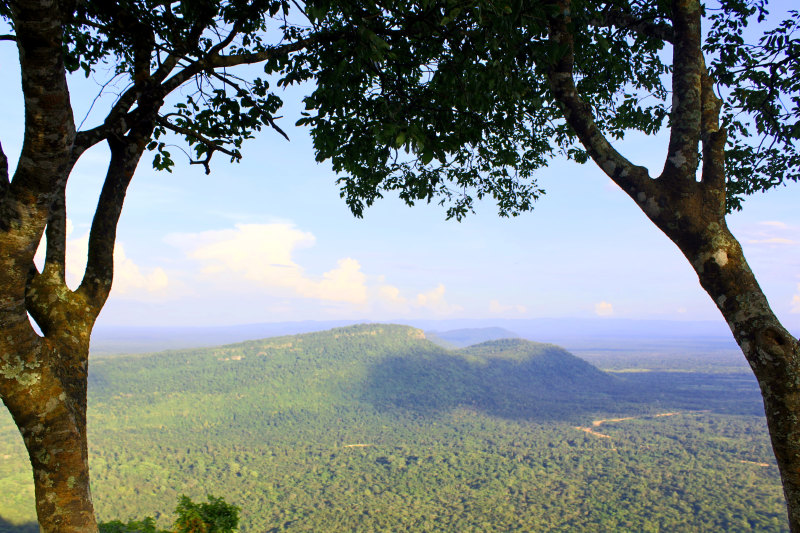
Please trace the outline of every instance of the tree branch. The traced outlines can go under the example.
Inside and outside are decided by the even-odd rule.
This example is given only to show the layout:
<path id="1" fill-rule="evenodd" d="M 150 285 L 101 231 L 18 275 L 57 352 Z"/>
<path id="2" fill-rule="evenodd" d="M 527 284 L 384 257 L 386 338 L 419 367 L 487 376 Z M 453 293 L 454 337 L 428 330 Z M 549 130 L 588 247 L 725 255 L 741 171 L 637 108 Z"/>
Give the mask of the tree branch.
<path id="1" fill-rule="evenodd" d="M 207 56 L 194 62 L 164 82 L 161 86 L 162 95 L 165 96 L 197 74 L 219 68 L 225 68 L 263 62 L 284 55 L 299 51 L 319 42 L 337 37 L 339 33 L 318 32 L 307 38 L 282 45 L 276 46 L 257 52 L 229 55 L 221 55 L 215 54 Z"/>
<path id="2" fill-rule="evenodd" d="M 65 275 L 66 222 L 65 185 L 57 195 L 50 209 L 46 230 L 46 257 L 44 267 L 40 273 L 31 261 L 26 285 L 25 302 L 26 309 L 47 338 L 52 332 L 63 331 L 73 326 L 66 317 L 68 308 L 80 305 L 75 296 L 66 286 Z"/>
<path id="3" fill-rule="evenodd" d="M 51 206 L 48 219 L 47 225 L 45 229 L 46 243 L 46 257 L 43 270 L 43 274 L 49 277 L 53 277 L 65 284 L 66 231 L 66 205 L 65 185 L 56 196 Z"/>
<path id="4" fill-rule="evenodd" d="M 702 88 L 701 140 L 703 157 L 701 180 L 703 184 L 711 188 L 719 190 L 721 197 L 721 207 L 724 214 L 725 206 L 725 189 L 726 183 L 725 164 L 725 145 L 727 138 L 726 131 L 719 126 L 719 118 L 722 101 L 714 94 L 713 83 L 706 71 L 701 78 Z"/>
<path id="5" fill-rule="evenodd" d="M 147 79 L 143 79 L 134 84 L 123 93 L 112 107 L 103 123 L 95 128 L 78 132 L 76 136 L 75 146 L 79 149 L 80 153 L 100 142 L 106 140 L 112 135 L 123 137 L 137 119 L 137 110 L 129 111 L 141 97 L 146 88 L 148 82 L 156 86 L 164 81 L 177 64 L 180 59 L 178 55 L 171 53 Z"/>
<path id="6" fill-rule="evenodd" d="M 637 17 L 630 13 L 627 13 L 617 8 L 611 9 L 603 13 L 603 17 L 590 20 L 588 24 L 600 27 L 614 27 L 630 31 L 639 35 L 658 38 L 663 41 L 672 43 L 674 38 L 673 28 L 669 24 L 662 22 L 656 22 L 643 18 Z"/>
<path id="7" fill-rule="evenodd" d="M 186 136 L 193 137 L 206 146 L 208 150 L 206 159 L 202 160 L 190 160 L 190 164 L 202 164 L 205 168 L 206 174 L 210 174 L 210 168 L 209 163 L 214 152 L 218 151 L 226 154 L 237 160 L 241 158 L 241 155 L 233 151 L 227 149 L 223 146 L 221 141 L 211 139 L 189 128 L 176 125 L 162 117 L 158 117 L 157 123 L 172 131 Z"/>
<path id="8" fill-rule="evenodd" d="M 635 165 L 614 149 L 595 123 L 590 105 L 583 101 L 578 94 L 574 79 L 574 38 L 570 31 L 570 0 L 562 0 L 558 4 L 560 13 L 550 20 L 550 41 L 556 47 L 567 50 L 562 56 L 555 61 L 548 71 L 548 77 L 553 94 L 561 106 L 566 119 L 593 160 L 612 180 L 630 195 L 634 196 L 643 191 L 647 194 L 653 194 L 654 181 L 649 176 L 646 168 Z"/>
<path id="9" fill-rule="evenodd" d="M 108 138 L 108 143 L 111 150 L 111 158 L 90 231 L 87 264 L 83 279 L 75 292 L 86 299 L 94 308 L 95 312 L 99 312 L 109 295 L 113 280 L 113 255 L 115 246 L 117 226 L 127 191 L 152 129 L 152 125 L 148 130 L 142 126 L 123 139 Z"/>
<path id="10" fill-rule="evenodd" d="M 699 162 L 698 149 L 701 133 L 701 120 L 702 76 L 705 71 L 701 46 L 701 8 L 698 0 L 672 0 L 672 14 L 674 33 L 673 56 L 671 130 L 667 157 L 661 177 L 670 181 L 684 181 L 688 179 L 694 181 Z"/>
<path id="11" fill-rule="evenodd" d="M 0 35 L 0 41 L 11 41 L 16 42 L 17 40 L 16 35 L 5 34 L 4 35 Z"/>
<path id="12" fill-rule="evenodd" d="M 231 30 L 225 38 L 215 45 L 209 49 L 209 55 L 217 55 L 229 45 L 239 33 L 241 26 L 240 20 L 236 20 Z"/>

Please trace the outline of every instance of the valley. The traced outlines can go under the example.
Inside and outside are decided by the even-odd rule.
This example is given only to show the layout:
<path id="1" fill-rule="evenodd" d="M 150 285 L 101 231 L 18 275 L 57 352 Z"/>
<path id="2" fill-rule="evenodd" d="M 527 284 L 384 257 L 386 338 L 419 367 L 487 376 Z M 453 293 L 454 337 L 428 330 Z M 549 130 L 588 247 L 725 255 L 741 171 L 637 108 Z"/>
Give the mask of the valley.
<path id="1" fill-rule="evenodd" d="M 454 531 L 787 531 L 783 498 L 766 431 L 757 385 L 751 376 L 725 361 L 700 360 L 694 370 L 683 358 L 676 369 L 662 363 L 636 369 L 630 353 L 618 361 L 605 352 L 594 357 L 608 373 L 556 346 L 517 339 L 498 339 L 462 348 L 445 348 L 429 341 L 421 329 L 376 323 L 220 346 L 93 359 L 90 373 L 89 424 L 94 497 L 100 520 L 155 517 L 165 528 L 179 494 L 201 500 L 210 493 L 242 507 L 241 531 Z M 5 411 L 0 424 L 0 532 L 34 531 L 33 492 L 21 439 Z"/>

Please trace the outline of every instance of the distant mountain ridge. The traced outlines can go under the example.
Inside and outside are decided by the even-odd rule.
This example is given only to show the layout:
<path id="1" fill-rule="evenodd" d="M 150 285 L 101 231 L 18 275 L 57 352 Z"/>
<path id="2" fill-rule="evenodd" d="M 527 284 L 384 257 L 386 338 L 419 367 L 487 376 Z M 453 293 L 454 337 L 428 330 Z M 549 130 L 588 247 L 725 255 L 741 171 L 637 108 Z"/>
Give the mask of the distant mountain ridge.
<path id="1" fill-rule="evenodd" d="M 484 327 L 482 328 L 466 328 L 444 331 L 426 331 L 426 337 L 433 342 L 447 348 L 463 348 L 472 345 L 488 341 L 513 338 L 520 338 L 517 334 L 504 328 L 494 327 Z"/>
<path id="2" fill-rule="evenodd" d="M 653 341 L 677 343 L 695 343 L 700 340 L 736 347 L 724 321 L 701 321 L 687 322 L 660 320 L 640 320 L 605 318 L 569 318 L 497 319 L 485 319 L 421 320 L 409 319 L 398 321 L 434 334 L 430 338 L 435 341 L 443 335 L 457 335 L 462 331 L 482 332 L 486 336 L 454 342 L 454 347 L 505 337 L 518 337 L 561 345 L 571 349 L 596 348 L 619 348 L 623 345 L 640 347 Z M 292 335 L 354 325 L 365 321 L 351 320 L 305 321 L 193 327 L 187 326 L 107 326 L 99 323 L 92 334 L 92 355 L 153 352 L 163 350 L 212 346 L 282 335 Z M 452 341 L 444 338 L 445 343 Z"/>

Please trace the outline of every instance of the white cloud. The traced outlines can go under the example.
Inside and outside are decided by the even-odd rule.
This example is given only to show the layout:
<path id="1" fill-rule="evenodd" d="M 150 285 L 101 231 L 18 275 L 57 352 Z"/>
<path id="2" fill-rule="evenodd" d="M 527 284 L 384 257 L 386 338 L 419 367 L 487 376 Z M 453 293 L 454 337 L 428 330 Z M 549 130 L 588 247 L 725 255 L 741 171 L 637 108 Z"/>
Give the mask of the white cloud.
<path id="1" fill-rule="evenodd" d="M 799 291 L 793 296 L 792 303 L 791 312 L 794 313 L 800 313 L 800 282 L 797 287 L 797 291 Z"/>
<path id="2" fill-rule="evenodd" d="M 750 245 L 787 245 L 791 246 L 800 244 L 794 237 L 796 233 L 792 227 L 784 222 L 776 221 L 761 221 L 757 225 L 744 229 L 743 234 L 747 237 L 742 241 Z"/>
<path id="3" fill-rule="evenodd" d="M 523 314 L 527 312 L 527 308 L 522 305 L 506 305 L 502 304 L 497 300 L 490 300 L 489 307 L 489 312 L 493 314 L 501 314 L 512 313 Z"/>
<path id="4" fill-rule="evenodd" d="M 444 284 L 439 284 L 437 287 L 427 292 L 418 294 L 416 298 L 416 306 L 422 308 L 432 311 L 438 315 L 448 315 L 462 310 L 462 307 L 448 303 L 444 297 L 446 290 Z"/>
<path id="5" fill-rule="evenodd" d="M 116 242 L 114 250 L 114 274 L 111 295 L 117 298 L 140 300 L 162 299 L 169 285 L 169 278 L 164 269 L 160 267 L 144 270 L 131 258 L 126 254 L 123 242 Z M 81 237 L 67 241 L 67 253 L 65 266 L 67 283 L 71 287 L 77 287 L 81 280 L 85 271 L 88 253 L 88 247 L 89 233 Z"/>
<path id="6" fill-rule="evenodd" d="M 611 303 L 604 301 L 594 304 L 594 310 L 596 315 L 604 317 L 613 315 L 614 313 L 613 307 Z"/>
<path id="7" fill-rule="evenodd" d="M 798 244 L 798 242 L 791 239 L 779 237 L 767 237 L 760 239 L 750 239 L 746 242 L 749 244 L 776 244 L 791 245 Z"/>
<path id="8" fill-rule="evenodd" d="M 397 287 L 390 285 L 382 285 L 378 287 L 377 299 L 379 303 L 390 310 L 401 313 L 406 313 L 409 311 L 410 307 L 408 299 L 401 295 L 400 291 Z M 383 276 L 380 276 L 378 280 L 383 281 Z"/>
<path id="9" fill-rule="evenodd" d="M 364 304 L 367 300 L 366 276 L 361 271 L 359 262 L 351 258 L 339 259 L 336 268 L 324 273 L 321 281 L 304 278 L 297 288 L 299 294 L 305 297 L 325 300 Z"/>
<path id="10" fill-rule="evenodd" d="M 169 241 L 187 250 L 187 255 L 201 263 L 203 273 L 215 277 L 225 273 L 234 273 L 262 288 L 283 290 L 300 297 L 361 305 L 367 302 L 366 278 L 358 261 L 348 257 L 339 260 L 336 267 L 326 272 L 319 278 L 309 277 L 303 268 L 292 258 L 297 249 L 311 247 L 315 242 L 315 237 L 310 233 L 301 231 L 289 223 L 271 223 L 267 224 L 238 224 L 232 229 L 170 236 Z"/>
<path id="11" fill-rule="evenodd" d="M 768 226 L 769 226 L 781 229 L 788 229 L 789 227 L 786 223 L 779 221 L 763 221 L 758 223 L 761 225 Z"/>
<path id="12" fill-rule="evenodd" d="M 161 300 L 169 284 L 169 279 L 163 268 L 158 267 L 145 271 L 126 254 L 123 243 L 117 242 L 114 249 L 114 275 L 111 294 L 115 297 L 121 297 L 127 299 L 148 300 L 154 297 Z M 74 289 L 79 285 L 83 277 L 87 263 L 89 232 L 75 239 L 67 239 L 66 244 L 65 274 L 67 285 Z M 46 248 L 46 239 L 43 239 L 36 254 L 35 262 L 41 270 L 45 258 Z M 66 236 L 69 237 L 74 231 L 74 224 L 69 217 L 66 221 Z"/>
<path id="13" fill-rule="evenodd" d="M 114 279 L 112 287 L 112 295 L 117 296 L 130 297 L 138 299 L 142 297 L 142 290 L 146 293 L 163 295 L 169 284 L 169 280 L 165 271 L 160 267 L 153 268 L 148 273 L 144 273 L 140 267 L 130 258 L 126 255 L 123 244 L 119 243 L 115 246 L 114 255 Z"/>

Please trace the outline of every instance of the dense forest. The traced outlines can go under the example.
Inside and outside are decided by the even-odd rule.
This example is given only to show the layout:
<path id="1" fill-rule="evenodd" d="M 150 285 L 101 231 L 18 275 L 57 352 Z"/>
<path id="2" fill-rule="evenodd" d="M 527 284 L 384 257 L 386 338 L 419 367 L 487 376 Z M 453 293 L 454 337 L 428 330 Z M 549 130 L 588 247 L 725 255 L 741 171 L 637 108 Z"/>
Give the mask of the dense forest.
<path id="1" fill-rule="evenodd" d="M 316 333 L 267 339 L 211 348 L 92 359 L 90 377 L 90 457 L 96 508 L 101 520 L 155 517 L 161 526 L 168 527 L 173 507 L 182 493 L 201 501 L 209 492 L 241 507 L 241 531 L 573 531 L 787 531 L 784 505 L 755 380 L 740 369 L 670 369 L 661 364 L 657 370 L 604 372 L 556 346 L 515 339 L 490 341 L 460 349 L 447 349 L 429 341 L 421 330 L 394 325 L 362 325 Z M 0 416 L 0 531 L 21 532 L 35 519 L 32 483 L 20 436 L 6 412 Z"/>

